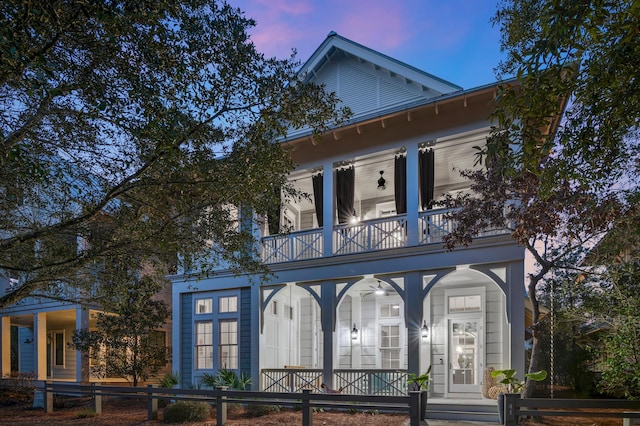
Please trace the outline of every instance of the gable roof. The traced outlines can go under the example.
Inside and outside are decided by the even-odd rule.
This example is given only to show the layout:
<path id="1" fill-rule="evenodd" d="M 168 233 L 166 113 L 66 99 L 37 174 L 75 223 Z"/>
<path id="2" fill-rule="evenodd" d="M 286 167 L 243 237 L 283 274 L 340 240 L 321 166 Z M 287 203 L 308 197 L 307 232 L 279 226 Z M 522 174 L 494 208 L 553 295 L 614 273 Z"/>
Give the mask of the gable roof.
<path id="1" fill-rule="evenodd" d="M 463 90 L 463 88 L 450 82 L 383 54 L 339 35 L 332 30 L 327 37 L 300 69 L 299 73 L 304 76 L 307 81 L 313 79 L 323 67 L 328 66 L 337 54 L 349 55 L 356 58 L 360 61 L 369 63 L 379 69 L 383 69 L 393 75 L 398 75 L 423 86 L 423 90 L 430 90 L 440 95 Z"/>
<path id="2" fill-rule="evenodd" d="M 299 70 L 299 74 L 304 81 L 311 81 L 317 84 L 324 85 L 327 91 L 335 93 L 343 106 L 349 107 L 353 114 L 350 123 L 427 103 L 435 99 L 462 93 L 461 87 L 338 35 L 332 31 Z M 289 138 L 304 135 L 306 128 L 290 132 Z"/>

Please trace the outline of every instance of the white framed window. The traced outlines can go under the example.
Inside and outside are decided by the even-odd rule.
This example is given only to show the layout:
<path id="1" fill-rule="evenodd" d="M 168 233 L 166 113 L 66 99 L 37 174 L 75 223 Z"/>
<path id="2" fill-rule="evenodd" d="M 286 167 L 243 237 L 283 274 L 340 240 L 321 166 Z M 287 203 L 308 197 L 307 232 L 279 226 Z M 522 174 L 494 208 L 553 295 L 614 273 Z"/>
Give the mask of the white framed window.
<path id="1" fill-rule="evenodd" d="M 195 369 L 213 369 L 213 326 L 212 321 L 199 321 L 195 323 L 195 335 L 196 339 L 195 356 Z"/>
<path id="2" fill-rule="evenodd" d="M 225 297 L 219 297 L 219 313 L 233 313 L 238 311 L 238 296 L 229 296 Z"/>
<path id="3" fill-rule="evenodd" d="M 400 302 L 393 302 L 389 303 L 379 303 L 379 318 L 400 318 Z"/>
<path id="4" fill-rule="evenodd" d="M 196 299 L 196 314 L 207 314 L 212 313 L 213 309 L 212 311 L 213 302 L 212 298 L 205 298 L 203 299 Z"/>
<path id="5" fill-rule="evenodd" d="M 238 369 L 238 322 L 235 320 L 224 320 L 219 322 L 219 345 L 218 349 L 219 355 L 219 368 L 234 369 Z"/>
<path id="6" fill-rule="evenodd" d="M 401 368 L 401 333 L 399 324 L 390 325 L 380 324 L 380 353 L 381 355 L 380 360 L 381 368 L 386 369 Z"/>
<path id="7" fill-rule="evenodd" d="M 452 295 L 448 296 L 448 313 L 451 314 L 473 312 L 482 312 L 482 294 L 472 294 L 470 295 Z"/>

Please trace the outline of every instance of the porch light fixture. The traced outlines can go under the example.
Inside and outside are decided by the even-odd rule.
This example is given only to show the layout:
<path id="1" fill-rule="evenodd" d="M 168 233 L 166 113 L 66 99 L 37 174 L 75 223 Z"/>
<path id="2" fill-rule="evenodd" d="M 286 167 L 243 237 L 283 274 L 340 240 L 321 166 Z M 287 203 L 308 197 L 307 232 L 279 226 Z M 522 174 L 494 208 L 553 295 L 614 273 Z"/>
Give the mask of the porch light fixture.
<path id="1" fill-rule="evenodd" d="M 377 182 L 378 183 L 377 190 L 382 191 L 384 191 L 386 188 L 386 181 L 383 176 L 384 172 L 384 171 L 381 170 L 379 173 L 380 173 L 380 177 Z"/>
<path id="2" fill-rule="evenodd" d="M 350 221 L 351 224 L 357 224 L 359 221 L 359 219 L 355 210 L 354 209 L 352 217 Z"/>
<path id="3" fill-rule="evenodd" d="M 355 322 L 353 325 L 353 328 L 351 332 L 351 336 L 352 340 L 357 340 L 358 336 L 358 329 L 356 327 Z"/>
<path id="4" fill-rule="evenodd" d="M 382 287 L 380 281 L 378 281 L 378 286 L 375 290 L 375 294 L 378 296 L 382 296 L 387 295 L 387 291 Z"/>
<path id="5" fill-rule="evenodd" d="M 421 328 L 421 336 L 423 339 L 427 339 L 429 335 L 429 329 L 426 323 L 426 321 L 427 320 L 423 321 L 423 325 Z"/>

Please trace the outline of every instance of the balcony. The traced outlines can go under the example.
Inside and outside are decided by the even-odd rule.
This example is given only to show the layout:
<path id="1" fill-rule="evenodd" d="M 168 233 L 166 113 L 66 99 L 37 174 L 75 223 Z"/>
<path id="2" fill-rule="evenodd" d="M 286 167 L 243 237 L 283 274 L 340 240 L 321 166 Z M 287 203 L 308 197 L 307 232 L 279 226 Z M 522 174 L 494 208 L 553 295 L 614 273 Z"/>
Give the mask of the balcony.
<path id="1" fill-rule="evenodd" d="M 408 225 L 406 215 L 395 216 L 362 221 L 354 224 L 343 224 L 334 226 L 332 234 L 332 255 L 354 254 L 402 248 L 408 246 Z M 320 258 L 324 257 L 324 237 L 322 228 L 291 232 L 292 233 L 269 236 L 262 238 L 262 259 L 264 263 L 270 264 Z M 442 244 L 442 238 L 453 231 L 456 225 L 454 221 L 445 219 L 449 210 L 443 209 L 435 209 L 418 213 L 418 245 L 427 245 Z M 487 230 L 481 233 L 481 237 L 504 235 L 509 233 L 508 228 Z"/>

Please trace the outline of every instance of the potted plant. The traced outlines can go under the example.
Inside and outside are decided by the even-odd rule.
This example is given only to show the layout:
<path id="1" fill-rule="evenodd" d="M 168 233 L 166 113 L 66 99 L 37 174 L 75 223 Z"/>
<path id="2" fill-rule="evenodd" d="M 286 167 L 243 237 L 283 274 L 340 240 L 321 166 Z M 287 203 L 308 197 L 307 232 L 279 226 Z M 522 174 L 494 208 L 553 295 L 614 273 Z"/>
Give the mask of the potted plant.
<path id="1" fill-rule="evenodd" d="M 520 394 L 526 381 L 516 378 L 516 370 L 510 369 L 506 369 L 502 370 L 495 370 L 490 373 L 493 378 L 503 377 L 497 382 L 504 386 L 505 392 L 502 392 L 497 395 L 499 420 L 500 424 L 504 424 L 504 393 L 513 393 Z M 533 373 L 525 373 L 525 378 L 536 381 L 542 381 L 546 379 L 547 373 L 544 369 Z"/>
<path id="2" fill-rule="evenodd" d="M 426 415 L 428 388 L 430 379 L 430 375 L 432 367 L 430 365 L 426 372 L 419 375 L 411 372 L 408 376 L 407 383 L 409 386 L 409 390 L 415 390 L 420 391 L 420 420 L 425 419 Z"/>

